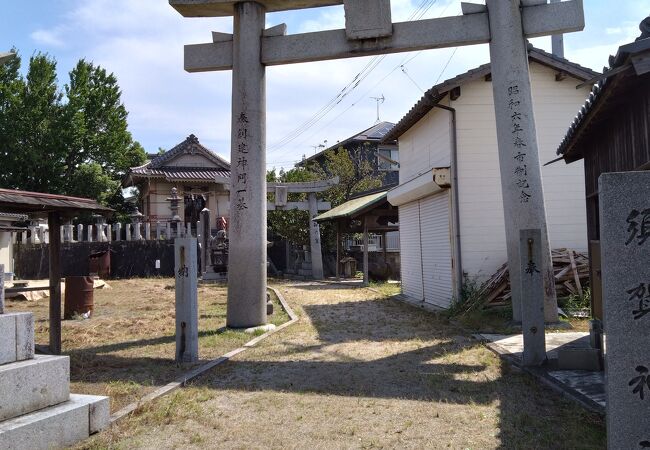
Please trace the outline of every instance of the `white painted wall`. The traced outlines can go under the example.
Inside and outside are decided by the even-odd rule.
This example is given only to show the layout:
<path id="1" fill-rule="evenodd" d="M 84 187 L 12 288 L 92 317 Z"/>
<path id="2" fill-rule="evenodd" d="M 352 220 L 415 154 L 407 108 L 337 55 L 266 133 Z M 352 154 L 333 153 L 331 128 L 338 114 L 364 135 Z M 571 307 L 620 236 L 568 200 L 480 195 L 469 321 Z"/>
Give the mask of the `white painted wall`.
<path id="1" fill-rule="evenodd" d="M 4 264 L 4 272 L 12 272 L 13 264 L 13 257 L 12 232 L 6 232 L 0 231 L 0 264 Z"/>
<path id="2" fill-rule="evenodd" d="M 457 109 L 458 141 L 458 160 L 461 246 L 463 270 L 471 275 L 483 279 L 490 276 L 507 260 L 497 143 L 491 83 L 482 80 L 463 84 L 461 97 L 450 105 Z M 565 247 L 586 250 L 587 244 L 583 163 L 579 162 L 569 165 L 560 162 L 542 169 L 550 240 L 552 248 Z M 574 116 L 589 94 L 589 88 L 575 90 L 578 81 L 569 77 L 559 82 L 555 81 L 555 71 L 536 63 L 531 63 L 531 77 L 541 163 L 545 163 L 556 158 L 556 150 Z"/>
<path id="3" fill-rule="evenodd" d="M 450 134 L 451 124 L 451 114 L 443 110 L 434 108 L 416 124 L 399 138 L 400 167 L 399 176 L 400 185 L 433 168 L 444 167 L 450 167 L 450 154 L 451 138 Z M 448 100 L 443 100 L 443 104 Z"/>

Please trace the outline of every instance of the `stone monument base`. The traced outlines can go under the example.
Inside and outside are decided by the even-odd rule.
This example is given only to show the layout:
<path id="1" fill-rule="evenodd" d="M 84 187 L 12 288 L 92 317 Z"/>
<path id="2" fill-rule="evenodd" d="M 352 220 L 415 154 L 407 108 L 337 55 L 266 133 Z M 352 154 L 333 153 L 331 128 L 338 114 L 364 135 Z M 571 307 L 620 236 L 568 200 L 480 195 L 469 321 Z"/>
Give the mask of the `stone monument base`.
<path id="1" fill-rule="evenodd" d="M 79 395 L 69 394 L 70 365 L 68 356 L 34 356 L 34 322 L 32 313 L 16 313 L 14 314 L 0 314 L 0 328 L 3 332 L 0 342 L 0 390 L 3 394 L 0 398 L 0 448 L 16 450 L 46 450 L 68 447 L 107 427 L 110 421 L 109 398 L 102 396 Z"/>

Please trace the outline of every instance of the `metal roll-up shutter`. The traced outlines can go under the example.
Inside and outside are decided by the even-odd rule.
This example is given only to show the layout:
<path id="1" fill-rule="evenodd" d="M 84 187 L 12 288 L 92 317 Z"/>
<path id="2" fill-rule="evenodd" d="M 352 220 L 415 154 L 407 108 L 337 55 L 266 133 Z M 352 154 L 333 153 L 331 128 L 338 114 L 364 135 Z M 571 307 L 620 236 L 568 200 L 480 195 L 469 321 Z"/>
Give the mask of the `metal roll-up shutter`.
<path id="1" fill-rule="evenodd" d="M 423 301 L 424 296 L 422 276 L 421 249 L 419 207 L 418 201 L 416 201 L 399 206 L 400 250 L 401 273 L 402 293 L 413 299 Z"/>
<path id="2" fill-rule="evenodd" d="M 443 308 L 449 307 L 452 299 L 453 280 L 452 269 L 452 263 L 450 217 L 450 198 L 447 190 L 441 193 L 420 200 L 420 220 L 422 248 L 422 261 L 424 301 Z"/>

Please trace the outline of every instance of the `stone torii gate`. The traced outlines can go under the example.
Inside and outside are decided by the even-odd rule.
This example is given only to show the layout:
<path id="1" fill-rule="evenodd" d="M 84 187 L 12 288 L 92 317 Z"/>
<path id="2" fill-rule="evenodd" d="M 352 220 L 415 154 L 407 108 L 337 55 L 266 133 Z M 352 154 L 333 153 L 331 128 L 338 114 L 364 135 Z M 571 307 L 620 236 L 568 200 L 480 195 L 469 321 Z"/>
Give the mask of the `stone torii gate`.
<path id="1" fill-rule="evenodd" d="M 490 49 L 508 255 L 515 320 L 521 319 L 522 294 L 519 243 L 521 229 L 541 229 L 543 252 L 540 271 L 544 279 L 546 321 L 558 320 L 543 193 L 526 46 L 526 38 L 577 31 L 584 29 L 583 0 L 576 0 L 547 4 L 547 0 L 486 0 L 487 5 L 462 3 L 462 16 L 392 23 L 389 0 L 170 0 L 170 4 L 185 17 L 234 16 L 233 34 L 213 32 L 213 43 L 185 46 L 185 70 L 191 72 L 233 70 L 232 101 L 230 271 L 246 279 L 238 283 L 229 283 L 227 325 L 234 327 L 247 327 L 265 324 L 266 254 L 265 236 L 266 220 L 265 176 L 266 120 L 265 66 L 489 43 Z M 284 24 L 265 30 L 265 12 L 344 4 L 346 20 L 346 29 L 287 35 Z"/>

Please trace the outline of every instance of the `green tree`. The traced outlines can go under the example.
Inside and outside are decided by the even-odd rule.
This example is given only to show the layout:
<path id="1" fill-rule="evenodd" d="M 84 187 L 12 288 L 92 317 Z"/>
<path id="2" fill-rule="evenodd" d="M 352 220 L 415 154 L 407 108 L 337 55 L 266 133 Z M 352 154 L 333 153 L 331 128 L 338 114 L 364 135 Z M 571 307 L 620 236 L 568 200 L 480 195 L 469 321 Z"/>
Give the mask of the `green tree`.
<path id="1" fill-rule="evenodd" d="M 132 137 L 127 128 L 127 112 L 121 101 L 121 93 L 115 76 L 81 59 L 69 74 L 70 80 L 62 92 L 58 87 L 56 75 L 56 60 L 46 55 L 38 54 L 31 57 L 26 77 L 22 77 L 19 71 L 21 62 L 19 56 L 0 69 L 0 168 L 0 186 L 11 188 L 89 197 L 119 209 L 122 199 L 119 181 L 130 167 L 142 164 L 146 158 L 144 150 Z"/>
<path id="2" fill-rule="evenodd" d="M 146 158 L 145 152 L 139 143 L 135 142 L 127 128 L 127 111 L 121 101 L 121 93 L 115 76 L 104 69 L 81 59 L 70 73 L 70 83 L 64 87 L 68 102 L 63 107 L 63 114 L 66 125 L 63 138 L 65 151 L 66 178 L 69 182 L 65 190 L 72 195 L 90 196 L 104 202 L 108 201 L 119 187 L 119 181 L 130 167 L 142 164 Z"/>
<path id="3" fill-rule="evenodd" d="M 49 192 L 60 192 L 63 182 L 61 175 L 61 150 L 60 139 L 62 96 L 57 87 L 56 62 L 46 55 L 39 54 L 30 58 L 29 67 L 26 79 L 17 74 L 21 59 L 17 58 L 2 70 L 4 76 L 0 76 L 3 85 L 0 89 L 7 94 L 4 104 L 2 129 L 0 159 L 2 169 L 2 185 L 6 187 Z"/>
<path id="4" fill-rule="evenodd" d="M 273 233 L 298 245 L 309 245 L 309 212 L 300 210 L 278 210 L 278 211 L 268 211 L 268 227 Z M 278 174 L 275 169 L 267 172 L 267 182 L 298 182 L 313 181 L 318 179 L 318 175 L 303 168 L 295 168 L 285 172 L 282 168 Z M 290 193 L 288 196 L 288 201 L 296 202 L 308 200 L 306 194 Z"/>
<path id="5" fill-rule="evenodd" d="M 348 150 L 340 146 L 337 150 L 332 149 L 325 152 L 325 160 L 322 165 L 314 162 L 306 169 L 315 174 L 318 179 L 326 179 L 339 176 L 339 183 L 328 190 L 325 196 L 335 207 L 349 200 L 356 193 L 378 188 L 382 186 L 383 174 L 376 176 L 372 165 L 363 155 L 369 153 L 361 146 Z"/>

